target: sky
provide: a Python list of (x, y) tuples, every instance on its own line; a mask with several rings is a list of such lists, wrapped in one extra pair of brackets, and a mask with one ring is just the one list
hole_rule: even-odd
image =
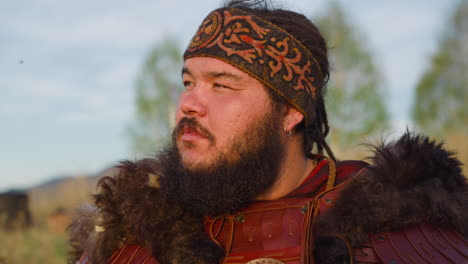
[[(184, 0), (97, 1), (87, 0), (76, 1), (66, 0), (22, 0), (12, 1), (0, 0), (0, 169), (0, 192), (15, 188), (25, 188), (64, 174), (83, 175), (89, 173), (95, 173), (124, 159), (132, 159), (129, 137), (126, 130), (134, 115), (134, 84), (146, 56), (151, 49), (169, 35), (176, 37), (185, 46), (206, 14), (221, 4), (219, 0), (188, 1)], [(405, 125), (411, 125), (409, 114), (415, 85), (430, 62), (430, 56), (434, 53), (446, 19), (457, 0), (374, 1), (370, 0), (343, 1), (341, 2), (354, 24), (366, 38), (367, 45), (384, 75), (388, 97), (387, 104), (394, 123), (394, 130), (404, 130)], [(321, 13), (327, 4), (327, 0), (283, 0), (278, 2), (285, 8), (304, 13), (308, 18)]]

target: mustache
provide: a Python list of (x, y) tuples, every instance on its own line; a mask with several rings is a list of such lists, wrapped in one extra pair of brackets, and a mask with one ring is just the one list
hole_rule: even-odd
[(201, 125), (194, 117), (188, 118), (189, 117), (185, 117), (180, 120), (175, 129), (174, 134), (177, 138), (184, 130), (184, 129), (188, 129), (193, 130), (197, 132), (208, 139), (210, 142), (214, 142), (215, 138), (213, 134), (206, 128)]

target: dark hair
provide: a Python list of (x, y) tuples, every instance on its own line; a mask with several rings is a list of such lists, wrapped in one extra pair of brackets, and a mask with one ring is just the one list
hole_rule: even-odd
[[(330, 158), (335, 159), (333, 154), (325, 139), (329, 131), (328, 121), (324, 101), (324, 96), (329, 76), (329, 65), (326, 42), (319, 30), (309, 19), (303, 15), (292, 11), (274, 8), (271, 1), (261, 0), (231, 0), (226, 3), (224, 7), (244, 10), (283, 29), (300, 41), (313, 55), (320, 67), (322, 74), (320, 84), (317, 88), (318, 92), (314, 102), (315, 108), (315, 113), (309, 113), (315, 117), (314, 122), (305, 128), (304, 121), (296, 127), (296, 131), (303, 131), (304, 137), (304, 151), (307, 156), (313, 158), (317, 158), (312, 153), (313, 149), (317, 154), (322, 155), (324, 148)], [(273, 100), (272, 102), (285, 104), (286, 102), (283, 98), (271, 90), (267, 89)]]

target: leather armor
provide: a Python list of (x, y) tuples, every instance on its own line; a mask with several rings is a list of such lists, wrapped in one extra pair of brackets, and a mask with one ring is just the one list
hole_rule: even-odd
[[(207, 234), (225, 249), (226, 256), (222, 263), (229, 264), (275, 264), (282, 263), (286, 264), (315, 263), (313, 254), (314, 246), (314, 222), (334, 206), (347, 179), (365, 170), (366, 163), (357, 161), (347, 161), (338, 163), (336, 169), (336, 176), (330, 186), (330, 174), (335, 175), (334, 163), (329, 164), (328, 161), (322, 161), (300, 187), (282, 199), (271, 201), (260, 201), (254, 202), (232, 215), (227, 215), (205, 219), (204, 223)], [(368, 236), (370, 240), (359, 248), (352, 248), (346, 239), (336, 235), (346, 243), (349, 259), (346, 263), (389, 263), (393, 264), (408, 263), (416, 264), (423, 263), (468, 263), (468, 244), (466, 240), (455, 232), (426, 223), (409, 226), (401, 230), (376, 233)], [(155, 264), (159, 263), (151, 256), (150, 251), (138, 245), (126, 245), (113, 254), (108, 263), (115, 264)], [(88, 264), (85, 254), (76, 264)]]

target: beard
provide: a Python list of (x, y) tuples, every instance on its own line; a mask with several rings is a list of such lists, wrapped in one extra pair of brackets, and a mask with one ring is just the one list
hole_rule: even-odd
[[(161, 193), (171, 200), (178, 202), (193, 214), (201, 216), (216, 216), (236, 211), (270, 188), (275, 182), (278, 177), (284, 156), (285, 146), (281, 140), (281, 118), (273, 111), (248, 127), (244, 133), (233, 140), (227, 151), (222, 153), (209, 165), (196, 168), (188, 168), (184, 167), (176, 142), (177, 137), (184, 126), (196, 127), (201, 128), (195, 118), (185, 118), (180, 121), (173, 134), (172, 144), (158, 155), (162, 166), (161, 175)], [(210, 138), (214, 145), (214, 137)]]

